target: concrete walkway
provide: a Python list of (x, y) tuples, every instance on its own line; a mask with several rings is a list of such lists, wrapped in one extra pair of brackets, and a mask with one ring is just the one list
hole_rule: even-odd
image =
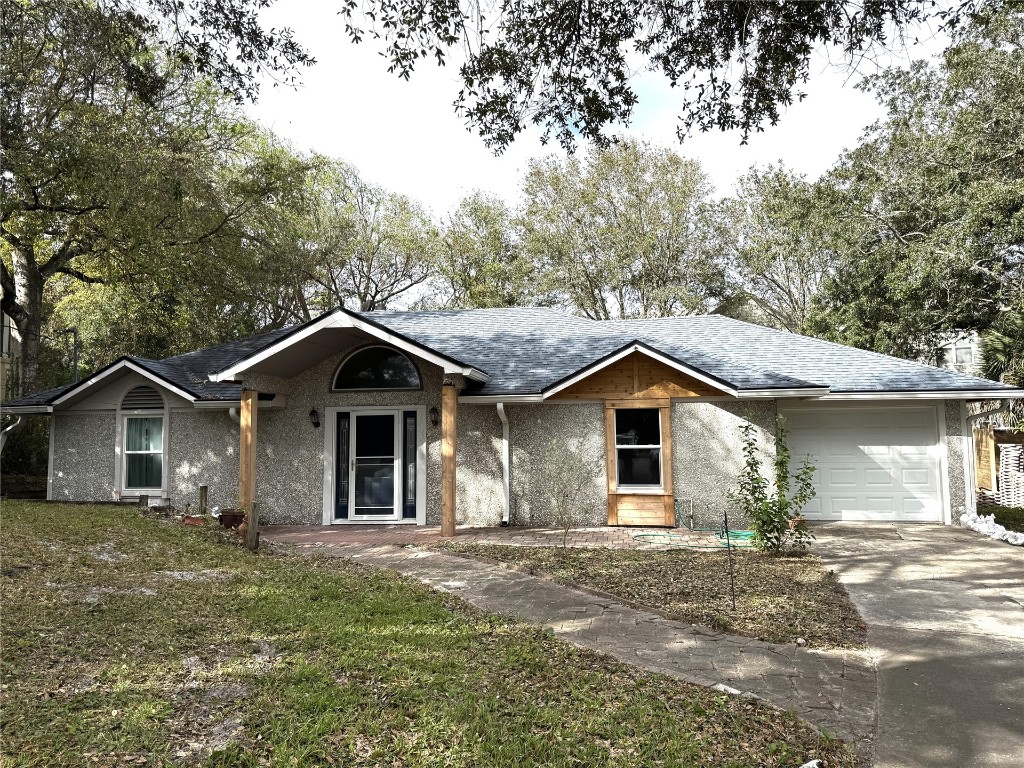
[[(440, 526), (387, 525), (263, 526), (260, 535), (267, 541), (305, 545), (371, 545), (422, 546), (441, 541)], [(715, 533), (689, 531), (684, 529), (648, 528), (623, 528), (601, 526), (573, 528), (567, 533), (566, 544), (572, 547), (594, 548), (666, 550), (681, 546), (715, 546), (719, 543)], [(477, 544), (495, 544), (509, 546), (561, 546), (564, 531), (558, 528), (511, 526), (507, 527), (459, 527), (458, 542)]]
[(938, 525), (837, 523), (815, 526), (815, 551), (837, 572), (868, 624), (868, 642), (875, 659), (879, 678), (878, 731), (875, 752), (875, 768), (947, 768), (957, 766), (1024, 766), (1024, 549), (993, 541), (969, 530)]
[[(553, 582), (477, 560), (387, 544), (320, 544), (303, 546), (306, 551), (349, 558), (374, 567), (392, 569), (459, 596), (485, 611), (508, 615), (533, 624), (549, 627), (563, 640), (610, 655), (641, 668), (705, 686), (719, 686), (737, 693), (753, 694), (783, 708), (795, 710), (804, 719), (852, 743), (863, 756), (869, 754), (875, 730), (876, 683), (871, 662), (863, 652), (821, 652), (734, 636), (671, 620)], [(280, 541), (279, 535), (267, 538)]]

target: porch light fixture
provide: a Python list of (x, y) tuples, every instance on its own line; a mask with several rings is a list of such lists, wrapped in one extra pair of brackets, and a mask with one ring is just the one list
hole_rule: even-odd
[(310, 410), (309, 415), (310, 421), (314, 429), (318, 429), (321, 425), (320, 416), (319, 412), (314, 408)]
[(437, 407), (431, 407), (428, 413), (430, 420), (431, 425), (435, 427), (439, 424), (439, 411)]

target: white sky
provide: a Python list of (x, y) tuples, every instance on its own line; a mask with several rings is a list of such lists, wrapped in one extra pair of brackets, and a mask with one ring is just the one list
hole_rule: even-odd
[[(341, 18), (336, 12), (340, 0), (307, 0), (301, 4), (281, 3), (264, 14), (267, 25), (292, 27), (298, 39), (319, 62), (301, 74), (303, 84), (297, 89), (264, 83), (259, 103), (248, 108), (250, 115), (303, 151), (312, 150), (353, 163), (365, 179), (416, 199), (439, 215), (453, 208), (464, 195), (477, 189), (495, 193), (514, 204), (528, 159), (559, 151), (554, 145), (542, 146), (538, 131), (525, 132), (502, 156), (495, 156), (455, 113), (452, 104), (459, 90), (456, 67), (439, 68), (430, 61), (422, 62), (408, 83), (387, 72), (387, 64), (370, 40), (355, 46), (348, 41)], [(822, 56), (813, 68), (806, 99), (788, 109), (777, 126), (768, 126), (742, 147), (738, 133), (696, 134), (680, 146), (675, 136), (678, 96), (659, 74), (643, 73), (634, 84), (640, 98), (630, 130), (620, 132), (672, 148), (700, 161), (722, 195), (732, 191), (735, 179), (755, 164), (780, 162), (814, 179), (833, 164), (843, 149), (854, 146), (863, 128), (883, 114), (872, 97), (853, 88), (860, 77), (830, 66)], [(942, 50), (936, 39), (909, 50), (916, 59)], [(907, 52), (890, 60), (897, 65), (908, 61)]]

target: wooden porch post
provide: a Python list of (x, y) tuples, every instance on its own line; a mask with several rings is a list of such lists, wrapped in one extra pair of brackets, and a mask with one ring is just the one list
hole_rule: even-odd
[(246, 389), (242, 391), (240, 407), (239, 499), (238, 506), (247, 513), (251, 513), (256, 491), (257, 402), (258, 398), (258, 392)]
[(446, 377), (442, 389), (442, 430), (441, 453), (442, 465), (441, 502), (441, 537), (455, 537), (456, 469), (456, 428), (458, 388), (455, 383)]

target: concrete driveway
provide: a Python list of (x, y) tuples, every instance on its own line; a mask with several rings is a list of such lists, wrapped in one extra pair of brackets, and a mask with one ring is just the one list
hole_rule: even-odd
[(875, 744), (875, 768), (940, 768), (994, 766), (1024, 766), (1024, 549), (997, 542), (965, 529), (929, 524), (828, 523), (815, 526), (815, 550), (840, 577), (869, 626), (868, 641), (878, 672), (878, 734)]

